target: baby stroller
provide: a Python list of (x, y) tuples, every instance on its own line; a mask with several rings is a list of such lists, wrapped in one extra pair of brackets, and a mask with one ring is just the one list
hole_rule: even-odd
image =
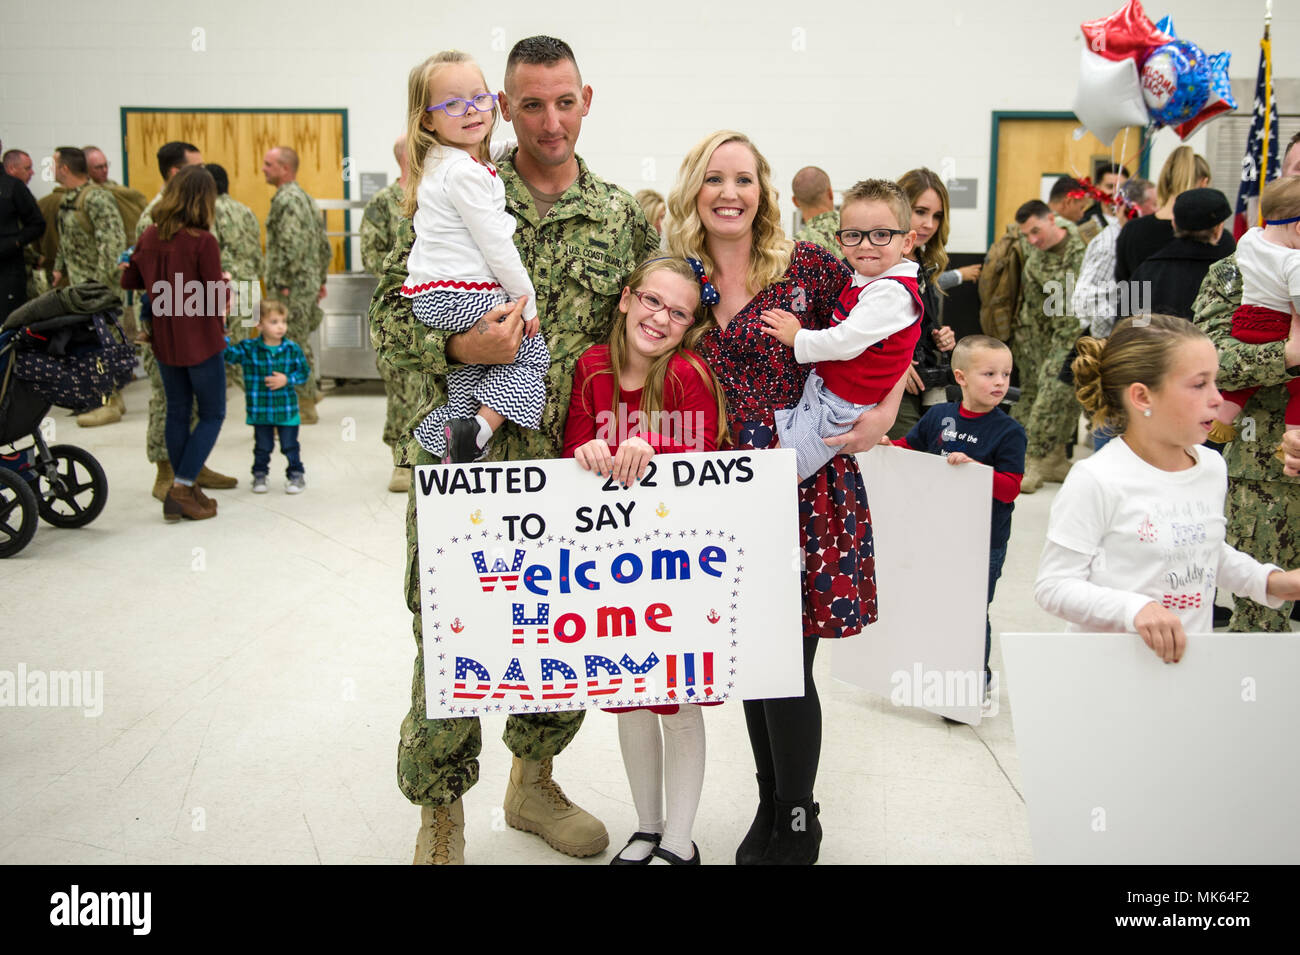
[(46, 317), (54, 303), (47, 299), (67, 290), (56, 290), (28, 305), (45, 302), (44, 310), (24, 307), (10, 315), (0, 333), (0, 559), (20, 552), (35, 534), (38, 517), (57, 527), (82, 527), (97, 518), (107, 502), (108, 486), (105, 472), (94, 456), (80, 447), (64, 444), (47, 445), (40, 426), (53, 404), (79, 413), (100, 405), (112, 391), (130, 381), (135, 360), (133, 347), (126, 343), (114, 309), (94, 314), (65, 314)]

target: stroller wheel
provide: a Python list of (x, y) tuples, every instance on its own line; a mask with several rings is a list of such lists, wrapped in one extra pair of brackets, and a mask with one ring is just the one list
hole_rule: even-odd
[(0, 467), (0, 558), (7, 558), (21, 551), (36, 533), (38, 502), (35, 494), (25, 478), (8, 468)]
[(104, 508), (108, 495), (108, 484), (105, 472), (95, 457), (80, 447), (69, 445), (54, 445), (49, 448), (50, 461), (37, 461), (35, 472), (40, 517), (52, 525), (63, 528), (74, 528), (83, 526), (94, 520)]

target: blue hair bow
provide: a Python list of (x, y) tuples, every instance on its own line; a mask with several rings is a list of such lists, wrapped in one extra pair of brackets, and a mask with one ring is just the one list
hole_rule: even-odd
[(686, 261), (690, 264), (701, 284), (701, 303), (706, 306), (712, 306), (720, 303), (720, 296), (717, 290), (710, 282), (705, 272), (703, 264), (699, 259), (687, 257)]

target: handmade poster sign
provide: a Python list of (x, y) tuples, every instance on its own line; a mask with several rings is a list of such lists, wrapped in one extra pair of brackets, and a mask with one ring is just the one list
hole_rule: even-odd
[(1295, 755), (1295, 727), (1300, 724), (1300, 697), (1294, 690), (1300, 667), (1300, 643), (1293, 634), (1189, 634), (1186, 652), (1178, 664), (1164, 664), (1136, 634), (1001, 634), (1018, 755), (1036, 863), (1046, 864), (1166, 865), (1175, 864), (1295, 864), (1300, 861), (1300, 817), (1294, 807), (1300, 787), (1300, 764)]
[(979, 724), (981, 711), (991, 509), (991, 468), (975, 462), (952, 466), (942, 456), (880, 446), (858, 457), (871, 510), (875, 553), (879, 619), (858, 636), (835, 642), (832, 664), (832, 676), (890, 699), (894, 705), (920, 707), (969, 724)]
[(793, 451), (656, 455), (642, 480), (629, 489), (581, 469), (574, 459), (419, 467), (415, 471), (428, 716), (434, 718), (475, 715), (795, 696), (802, 695), (800, 562), (798, 549), (796, 476)]

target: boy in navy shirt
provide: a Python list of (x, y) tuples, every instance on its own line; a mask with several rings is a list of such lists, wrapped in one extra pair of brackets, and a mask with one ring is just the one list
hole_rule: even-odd
[[(989, 570), (988, 603), (992, 601), (1005, 557), (1010, 534), (1012, 512), (1024, 472), (1027, 436), (1023, 427), (998, 407), (1007, 393), (1012, 369), (1012, 355), (1006, 344), (989, 336), (975, 335), (963, 337), (952, 352), (951, 364), (955, 380), (962, 390), (962, 402), (933, 405), (903, 439), (894, 441), (892, 445), (946, 456), (948, 463), (954, 465), (974, 461), (994, 468)], [(986, 642), (985, 653), (986, 693), (992, 677), (988, 665), (991, 644), (991, 629), (986, 612)]]
[(224, 355), (226, 363), (242, 365), (245, 387), (246, 423), (253, 426), (255, 439), (252, 492), (266, 493), (270, 458), (278, 430), (281, 450), (287, 461), (285, 493), (295, 494), (305, 490), (304, 470), (299, 451), (299, 410), (294, 386), (306, 383), (309, 370), (303, 351), (298, 344), (284, 337), (287, 331), (287, 310), (281, 302), (262, 298), (257, 329), (261, 335), (227, 346)]

